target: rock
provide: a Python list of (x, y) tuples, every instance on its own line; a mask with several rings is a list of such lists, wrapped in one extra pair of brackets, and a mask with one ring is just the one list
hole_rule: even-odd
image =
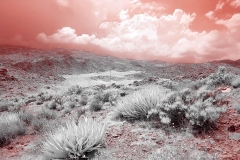
[(231, 132), (235, 132), (236, 130), (234, 125), (230, 125), (232, 126), (228, 127), (228, 131)]
[(126, 96), (127, 94), (125, 92), (121, 92), (120, 95), (122, 97)]

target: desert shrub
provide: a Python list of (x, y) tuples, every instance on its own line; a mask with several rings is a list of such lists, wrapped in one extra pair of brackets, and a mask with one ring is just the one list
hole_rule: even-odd
[(236, 103), (232, 104), (232, 106), (235, 110), (236, 108), (236, 112), (237, 110), (239, 114), (240, 112), (240, 103), (238, 102), (234, 102)]
[(75, 107), (76, 106), (76, 102), (75, 102), (71, 100), (72, 101), (66, 101), (63, 105), (64, 108), (71, 108), (71, 109)]
[(96, 95), (95, 95), (92, 100), (90, 104), (90, 111), (98, 111), (102, 109), (103, 105), (103, 97), (101, 93)]
[(161, 123), (169, 125), (170, 124), (176, 126), (182, 126), (184, 122), (185, 116), (185, 110), (188, 108), (184, 104), (178, 101), (172, 101), (170, 100), (171, 96), (169, 96), (165, 98), (167, 99), (163, 99), (161, 103), (157, 106), (157, 108), (159, 112), (159, 117), (161, 121)]
[(7, 113), (2, 113), (0, 116), (0, 147), (1, 147), (9, 143), (11, 139), (19, 135), (22, 135), (26, 133), (26, 129), (23, 122), (22, 121), (19, 117), (19, 114), (17, 113), (13, 113), (5, 112)]
[(213, 73), (208, 76), (206, 82), (207, 80), (206, 84), (207, 82), (208, 86), (212, 87), (216, 87), (220, 85), (231, 85), (232, 79), (237, 75), (233, 75), (235, 74), (228, 72), (230, 73), (227, 73), (226, 68), (223, 66), (221, 66), (219, 67), (217, 72)]
[(42, 108), (37, 114), (37, 118), (41, 119), (44, 118), (48, 120), (51, 119), (56, 119), (57, 116), (56, 112), (47, 108)]
[(31, 123), (31, 124), (35, 130), (39, 132), (43, 132), (47, 130), (48, 121), (46, 119), (34, 118)]
[(66, 126), (59, 127), (57, 130), (49, 134), (49, 135), (43, 143), (42, 150), (42, 154), (43, 152), (44, 156), (50, 159), (61, 159), (72, 158), (79, 159), (85, 157), (87, 153), (91, 152), (98, 149), (100, 147), (101, 147), (102, 142), (105, 135), (106, 128), (105, 124), (100, 123), (95, 120), (91, 119), (86, 119), (84, 120), (80, 120), (77, 125), (74, 120), (69, 120), (66, 122)]
[(28, 125), (30, 125), (34, 117), (33, 115), (28, 112), (25, 111), (27, 110), (22, 110), (18, 112), (19, 116), (20, 119)]
[(74, 94), (81, 94), (81, 93), (83, 90), (83, 88), (77, 85), (75, 86), (73, 86), (68, 89), (67, 93), (71, 95)]
[(206, 84), (206, 80), (204, 79), (198, 79), (198, 80), (191, 82), (189, 88), (191, 88), (193, 90), (197, 90)]
[(171, 90), (173, 90), (177, 88), (176, 82), (175, 84), (173, 81), (166, 81), (163, 83), (163, 87), (165, 87)]
[(5, 103), (6, 102), (1, 102), (0, 105), (0, 112), (8, 111), (8, 109), (11, 104)]
[(129, 120), (138, 120), (143, 119), (141, 120), (147, 119), (148, 113), (150, 110), (156, 108), (156, 106), (160, 103), (162, 98), (165, 93), (165, 91), (161, 90), (159, 87), (155, 86), (147, 86), (147, 87), (141, 90), (133, 92), (133, 93), (121, 99), (118, 103), (116, 108), (114, 117), (117, 118), (125, 118)]
[(236, 88), (240, 87), (240, 76), (235, 77), (232, 81), (231, 84), (234, 88)]
[(111, 93), (109, 92), (105, 92), (105, 94), (104, 92), (102, 96), (102, 100), (105, 104), (105, 102), (109, 102), (109, 98), (111, 95)]
[(202, 97), (200, 97), (191, 105), (187, 108), (185, 115), (187, 119), (188, 119), (190, 123), (194, 128), (195, 129), (202, 131), (206, 131), (212, 129), (215, 125), (215, 121), (219, 118), (220, 114), (225, 112), (226, 110), (226, 108), (222, 107), (217, 107), (213, 105), (214, 99), (210, 97), (210, 98), (203, 100)]
[(97, 91), (91, 88), (86, 88), (88, 89), (84, 89), (81, 94), (81, 95), (86, 96), (94, 95), (98, 92)]
[(88, 102), (88, 97), (84, 95), (81, 95), (81, 98), (79, 102), (82, 106), (85, 106)]
[(57, 105), (56, 108), (57, 111), (60, 111), (65, 108), (61, 105)]
[(56, 100), (51, 100), (50, 102), (46, 103), (46, 107), (50, 109), (56, 109), (57, 105)]
[(63, 112), (62, 110), (62, 115), (70, 114), (72, 109), (68, 107), (66, 108), (64, 108)]

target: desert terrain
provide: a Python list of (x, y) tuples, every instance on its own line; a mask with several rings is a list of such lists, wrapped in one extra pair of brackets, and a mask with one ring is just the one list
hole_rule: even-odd
[(235, 61), (226, 60), (195, 64), (184, 64), (168, 63), (161, 61), (133, 60), (101, 55), (83, 51), (61, 49), (45, 50), (23, 47), (0, 45), (0, 160), (28, 160), (69, 159), (116, 160), (156, 160), (163, 159), (170, 160), (174, 159), (195, 160), (205, 159), (236, 160), (240, 158), (240, 60)]

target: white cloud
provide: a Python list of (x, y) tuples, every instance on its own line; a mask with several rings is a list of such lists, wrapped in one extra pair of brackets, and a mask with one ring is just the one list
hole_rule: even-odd
[(214, 16), (214, 11), (209, 11), (209, 12), (205, 14), (205, 16), (212, 20), (216, 19)]
[(62, 44), (76, 44), (96, 46), (118, 55), (121, 54), (130, 57), (140, 58), (157, 56), (167, 60), (175, 58), (183, 59), (187, 62), (199, 62), (232, 57), (235, 55), (239, 55), (240, 41), (236, 33), (238, 28), (240, 28), (240, 14), (236, 14), (230, 20), (219, 20), (215, 23), (226, 25), (229, 29), (225, 31), (220, 31), (214, 30), (208, 33), (206, 32), (194, 32), (189, 27), (196, 17), (195, 13), (189, 15), (180, 9), (176, 9), (173, 14), (157, 16), (152, 16), (148, 14), (138, 14), (130, 18), (127, 11), (120, 12), (121, 20), (120, 22), (104, 22), (99, 25), (99, 29), (103, 32), (101, 34), (89, 35), (85, 34), (81, 35), (77, 35), (74, 29), (67, 27), (62, 28), (52, 35), (48, 36), (44, 33), (40, 33), (37, 37), (37, 40), (43, 43), (47, 43), (54, 44), (58, 43)]
[(240, 7), (240, 0), (231, 0), (231, 1), (230, 5), (237, 8), (238, 7)]
[(235, 32), (239, 30), (240, 26), (240, 14), (238, 13), (239, 14), (234, 14), (230, 19), (224, 20), (217, 20), (216, 23), (219, 24), (225, 25), (231, 32)]
[(55, 0), (59, 6), (63, 7), (67, 7), (69, 4), (69, 0)]
[(218, 11), (216, 10), (221, 10), (225, 4), (225, 2), (222, 2), (220, 0), (216, 6), (215, 10)]

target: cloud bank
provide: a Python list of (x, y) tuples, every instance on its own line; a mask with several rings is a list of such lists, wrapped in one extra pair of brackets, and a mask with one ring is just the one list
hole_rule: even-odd
[[(183, 62), (194, 63), (210, 61), (220, 59), (240, 59), (239, 49), (240, 51), (240, 30), (240, 13), (235, 13), (230, 16), (222, 17), (218, 17), (217, 13), (224, 9), (228, 4), (235, 8), (239, 4), (237, 0), (226, 3), (218, 0), (213, 9), (201, 15), (197, 12), (188, 13), (181, 9), (176, 9), (171, 13), (166, 14), (167, 6), (156, 1), (147, 1), (147, 2), (135, 0), (131, 1), (123, 0), (105, 0), (101, 1), (91, 0), (85, 0), (81, 1), (73, 0), (56, 0), (51, 2), (43, 0), (42, 5), (52, 5), (51, 9), (55, 7), (54, 13), (60, 14), (56, 17), (48, 11), (44, 13), (39, 11), (41, 19), (38, 20), (40, 26), (35, 29), (29, 35), (25, 32), (15, 33), (10, 33), (4, 37), (0, 37), (0, 43), (10, 43), (37, 47), (46, 49), (60, 47), (86, 50), (101, 54), (107, 54), (119, 57), (138, 59), (158, 59), (173, 62)], [(224, 27), (221, 30), (212, 28), (210, 31), (200, 31), (192, 29), (192, 24), (196, 21), (198, 16), (207, 17), (216, 25)], [(37, 16), (28, 15), (29, 19)], [(47, 19), (49, 24), (42, 22)], [(32, 4), (33, 9), (36, 6)], [(23, 37), (30, 37), (28, 39)]]

